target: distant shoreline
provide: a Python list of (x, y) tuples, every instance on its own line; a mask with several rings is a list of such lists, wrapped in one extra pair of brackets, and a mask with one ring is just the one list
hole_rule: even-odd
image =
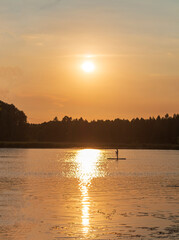
[(28, 148), (26, 149), (35, 148), (41, 148), (43, 149), (48, 148), (52, 149), (69, 148), (91, 148), (110, 149), (117, 149), (115, 148), (124, 149), (146, 149), (173, 150), (179, 150), (179, 144), (127, 144), (107, 143), (84, 143), (56, 142), (0, 142), (0, 148)]

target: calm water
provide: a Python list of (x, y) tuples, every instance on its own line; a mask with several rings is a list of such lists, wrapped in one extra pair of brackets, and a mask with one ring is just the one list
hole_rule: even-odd
[(127, 157), (126, 161), (107, 160), (108, 157), (114, 157), (114, 150), (107, 150), (51, 149), (0, 149), (0, 239), (5, 240), (46, 240), (69, 239), (156, 239), (160, 238), (171, 239), (179, 239), (179, 233), (179, 151), (137, 150), (120, 150), (120, 157)]

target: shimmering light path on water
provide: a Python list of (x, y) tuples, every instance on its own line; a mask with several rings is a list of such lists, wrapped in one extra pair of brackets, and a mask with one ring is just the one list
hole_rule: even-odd
[(115, 150), (76, 149), (0, 149), (0, 239), (6, 240), (46, 240), (69, 239), (152, 239), (160, 238), (171, 239), (178, 239), (179, 235), (179, 213), (178, 209), (179, 197), (179, 151), (137, 150), (119, 150), (120, 157), (126, 157), (127, 161), (110, 161), (106, 158), (115, 156)]
[[(76, 170), (76, 177), (79, 178), (80, 182), (79, 184), (81, 192), (82, 199), (81, 203), (82, 213), (82, 218), (83, 232), (87, 234), (89, 230), (90, 223), (89, 220), (89, 216), (90, 200), (88, 194), (88, 189), (91, 183), (92, 179), (98, 176), (98, 168), (100, 156), (100, 152), (99, 150), (86, 149), (78, 151), (75, 161), (77, 163)], [(74, 172), (75, 170), (76, 169), (71, 170)]]

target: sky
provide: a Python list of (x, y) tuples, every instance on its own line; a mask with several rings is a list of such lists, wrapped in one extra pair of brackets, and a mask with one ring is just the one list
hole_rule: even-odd
[[(25, 112), (28, 117), (28, 122), (37, 123), (53, 120), (56, 115), (60, 120), (66, 115), (76, 119), (82, 117), (87, 120), (100, 119), (112, 119), (119, 118), (131, 119), (137, 117), (147, 118), (153, 116), (178, 113), (179, 103), (179, 0), (174, 0), (0, 0), (0, 100), (14, 105)], [(90, 60), (95, 66), (94, 72), (88, 74), (82, 70), (81, 66), (86, 60)]]

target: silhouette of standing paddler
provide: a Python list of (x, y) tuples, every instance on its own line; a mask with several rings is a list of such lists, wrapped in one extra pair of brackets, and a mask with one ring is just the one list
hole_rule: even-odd
[(116, 157), (118, 161), (118, 148), (116, 151)]

